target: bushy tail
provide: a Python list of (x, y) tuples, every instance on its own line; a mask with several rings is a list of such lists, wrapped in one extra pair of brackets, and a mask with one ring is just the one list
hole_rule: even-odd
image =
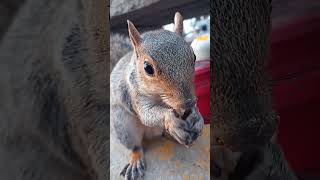
[(117, 33), (111, 33), (110, 36), (110, 63), (111, 71), (113, 68), (119, 60), (122, 57), (130, 51), (132, 50), (130, 42), (128, 37)]

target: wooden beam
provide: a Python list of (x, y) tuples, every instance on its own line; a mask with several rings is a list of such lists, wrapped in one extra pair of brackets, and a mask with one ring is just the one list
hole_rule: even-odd
[(177, 10), (183, 15), (184, 19), (186, 19), (203, 15), (209, 15), (209, 0), (177, 0), (173, 1), (167, 0), (161, 0), (157, 2), (142, 8), (138, 9), (119, 15), (111, 17), (110, 26), (111, 24), (111, 31), (116, 32), (127, 32), (127, 25), (126, 20), (128, 19), (132, 21), (139, 30), (143, 31), (160, 28), (163, 25), (168, 24), (173, 22), (174, 15)]

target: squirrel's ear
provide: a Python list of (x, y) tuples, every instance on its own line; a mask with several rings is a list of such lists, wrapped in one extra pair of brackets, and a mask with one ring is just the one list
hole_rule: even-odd
[(174, 29), (175, 33), (176, 33), (181, 36), (182, 36), (183, 28), (183, 18), (179, 12), (177, 12), (175, 13), (174, 22)]
[(140, 34), (131, 21), (127, 20), (128, 28), (129, 36), (130, 40), (132, 43), (134, 47), (136, 47), (140, 45), (141, 41), (141, 39)]

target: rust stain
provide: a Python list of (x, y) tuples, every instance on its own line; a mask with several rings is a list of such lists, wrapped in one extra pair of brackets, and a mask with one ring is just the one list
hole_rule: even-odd
[(181, 167), (181, 162), (178, 160), (175, 161), (175, 165), (177, 168)]
[(183, 178), (181, 179), (185, 180), (189, 180), (191, 178), (187, 175), (183, 175)]
[(171, 159), (174, 155), (175, 154), (173, 150), (174, 146), (174, 144), (173, 143), (169, 141), (165, 141), (163, 145), (158, 149), (156, 150), (156, 154), (158, 154), (159, 159), (163, 161), (166, 161)]
[(208, 139), (210, 135), (210, 125), (205, 125), (203, 132), (203, 135), (205, 139)]
[(208, 160), (204, 159), (198, 159), (196, 162), (197, 165), (203, 170), (207, 172), (208, 171), (209, 171), (210, 166), (209, 162), (210, 163)]
[(192, 174), (192, 175), (183, 174), (182, 176), (182, 180), (205, 180), (205, 176), (201, 175)]

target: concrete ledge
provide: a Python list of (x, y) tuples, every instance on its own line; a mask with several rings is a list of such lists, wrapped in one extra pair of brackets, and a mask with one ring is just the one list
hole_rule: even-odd
[[(167, 180), (210, 180), (210, 126), (206, 125), (203, 133), (191, 148), (189, 149), (182, 145), (163, 138), (158, 139), (153, 142), (148, 142), (145, 147), (145, 156), (147, 168), (144, 179), (147, 180), (156, 180), (160, 179)], [(111, 135), (110, 144), (110, 180), (122, 180), (125, 178), (120, 177), (119, 173), (128, 161), (127, 151)]]

